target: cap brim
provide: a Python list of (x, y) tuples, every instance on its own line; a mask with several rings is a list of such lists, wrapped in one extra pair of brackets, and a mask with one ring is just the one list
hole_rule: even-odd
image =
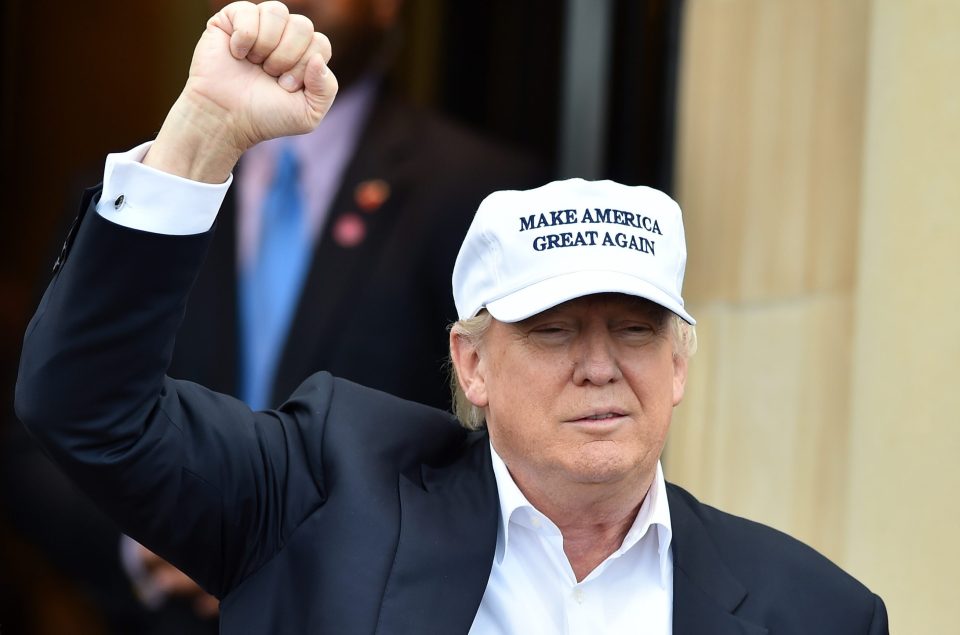
[(585, 271), (581, 270), (553, 277), (527, 286), (508, 295), (488, 303), (485, 307), (493, 317), (502, 322), (517, 322), (567, 301), (588, 295), (600, 293), (621, 293), (647, 299), (668, 309), (693, 326), (696, 322), (684, 309), (683, 305), (669, 295), (645, 280), (616, 271)]

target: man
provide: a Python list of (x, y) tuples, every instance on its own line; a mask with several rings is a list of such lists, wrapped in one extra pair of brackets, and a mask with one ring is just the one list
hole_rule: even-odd
[(82, 217), (25, 339), (17, 392), (17, 412), (68, 471), (120, 524), (222, 599), (222, 633), (443, 633), (554, 632), (751, 633), (886, 633), (886, 612), (880, 599), (813, 551), (772, 530), (717, 512), (663, 481), (658, 462), (673, 408), (683, 397), (693, 324), (680, 295), (686, 253), (679, 208), (655, 190), (576, 180), (492, 195), (481, 205), (460, 250), (452, 281), (460, 320), (450, 333), (450, 355), (457, 375), (458, 411), (475, 432), (467, 432), (445, 413), (319, 373), (307, 379), (278, 411), (254, 412), (235, 399), (165, 376), (175, 333), (233, 165), (245, 149), (264, 139), (307, 131), (325, 115), (336, 90), (327, 40), (274, 4), (235, 3), (212, 18), (197, 47), (188, 83), (150, 149), (110, 159), (100, 200)]

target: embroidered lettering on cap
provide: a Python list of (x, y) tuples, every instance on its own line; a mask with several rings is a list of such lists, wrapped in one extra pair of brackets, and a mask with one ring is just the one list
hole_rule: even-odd
[(612, 236), (608, 231), (603, 238), (602, 246), (616, 246), (650, 254), (655, 256), (655, 242), (643, 237), (628, 235), (624, 233), (617, 233)]
[(526, 215), (520, 217), (520, 231), (578, 223), (592, 223), (613, 224), (632, 227), (663, 236), (658, 219), (639, 213), (610, 208), (585, 208), (582, 215), (578, 217), (577, 211), (573, 209), (557, 210)]
[(581, 232), (564, 232), (557, 234), (549, 234), (535, 237), (533, 241), (533, 248), (537, 251), (542, 251), (559, 247), (595, 246), (598, 233), (597, 231), (591, 231)]
[(602, 223), (623, 225), (645, 230), (652, 233), (662, 235), (657, 219), (641, 214), (621, 210), (606, 208), (607, 209), (594, 208), (592, 215), (590, 209), (585, 210), (581, 220), (582, 223)]
[(558, 225), (572, 224), (577, 222), (577, 217), (576, 210), (571, 209), (534, 214), (524, 217), (520, 217), (520, 232), (532, 229), (536, 229)]

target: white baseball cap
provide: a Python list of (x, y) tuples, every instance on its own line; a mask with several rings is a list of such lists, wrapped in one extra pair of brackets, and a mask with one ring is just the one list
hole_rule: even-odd
[(460, 319), (472, 318), (485, 308), (497, 320), (514, 323), (574, 298), (612, 291), (642, 297), (665, 307), (692, 325), (696, 322), (685, 310), (681, 292), (686, 260), (686, 247), (680, 207), (666, 193), (648, 187), (623, 185), (615, 182), (570, 179), (523, 191), (501, 191), (491, 194), (481, 203), (461, 247), (453, 272), (453, 294)]

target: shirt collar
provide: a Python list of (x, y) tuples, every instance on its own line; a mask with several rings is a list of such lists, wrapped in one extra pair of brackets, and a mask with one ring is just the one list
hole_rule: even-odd
[[(658, 460), (654, 479), (643, 501), (632, 526), (628, 531), (620, 548), (609, 557), (619, 556), (632, 548), (644, 538), (652, 527), (655, 532), (658, 543), (659, 567), (661, 586), (666, 585), (668, 578), (668, 567), (672, 565), (669, 553), (672, 537), (672, 527), (662, 467)], [(508, 550), (510, 525), (517, 510), (531, 510), (543, 516), (526, 498), (515, 482), (506, 465), (491, 444), (492, 465), (497, 485), (500, 505), (500, 520), (495, 557), (497, 564), (502, 564)]]

